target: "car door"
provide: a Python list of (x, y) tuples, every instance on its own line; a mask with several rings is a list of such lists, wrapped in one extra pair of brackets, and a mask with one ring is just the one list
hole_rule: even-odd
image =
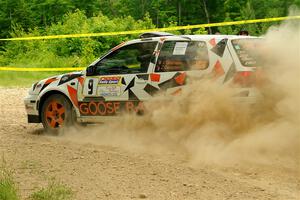
[(96, 116), (105, 116), (117, 114), (123, 110), (139, 112), (142, 106), (140, 102), (144, 101), (151, 97), (144, 89), (147, 84), (149, 75), (149, 67), (152, 57), (156, 55), (153, 53), (157, 45), (157, 42), (151, 41), (138, 42), (131, 44), (125, 45), (113, 51), (104, 57), (92, 66), (94, 70), (92, 74), (88, 74), (84, 79), (82, 88), (78, 95), (79, 103), (79, 109), (81, 116), (93, 115)]
[(160, 90), (165, 90), (169, 94), (178, 94), (186, 83), (187, 75), (190, 77), (196, 77), (198, 78), (208, 73), (209, 61), (209, 57), (207, 45), (205, 41), (200, 41), (180, 40), (174, 41), (165, 41), (162, 46), (157, 60), (155, 69), (153, 74), (151, 74), (151, 78), (152, 84), (156, 86)]

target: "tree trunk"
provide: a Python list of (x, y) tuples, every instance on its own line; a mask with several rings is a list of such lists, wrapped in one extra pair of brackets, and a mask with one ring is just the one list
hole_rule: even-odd
[[(206, 0), (202, 0), (204, 10), (206, 15), (208, 25), (210, 23), (210, 19), (206, 4)], [(211, 27), (208, 27), (209, 34), (213, 34), (212, 33)]]
[(178, 1), (178, 25), (181, 25), (181, 3), (182, 2)]

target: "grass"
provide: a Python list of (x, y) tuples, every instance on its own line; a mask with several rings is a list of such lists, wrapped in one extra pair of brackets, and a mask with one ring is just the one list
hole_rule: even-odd
[(19, 200), (18, 191), (16, 184), (14, 182), (11, 171), (7, 170), (6, 163), (7, 162), (3, 162), (0, 167), (0, 200)]
[(19, 200), (19, 198), (17, 188), (10, 174), (6, 174), (8, 173), (2, 170), (1, 169), (0, 180), (0, 200)]
[(20, 72), (4, 71), (0, 71), (0, 87), (29, 87), (34, 83), (40, 80), (47, 78), (51, 76), (57, 75), (65, 73), (66, 72)]
[(29, 198), (31, 200), (68, 200), (72, 199), (73, 195), (73, 193), (71, 189), (65, 185), (60, 183), (52, 182), (45, 188), (43, 188), (39, 190), (32, 194)]
[[(40, 189), (29, 196), (28, 200), (71, 200), (73, 197), (73, 193), (71, 189), (65, 185), (61, 183), (55, 182), (53, 179), (48, 185), (47, 187), (43, 188)], [(12, 173), (8, 168), (4, 159), (1, 161), (3, 161), (0, 166), (0, 200), (21, 200), (17, 186), (13, 178)]]

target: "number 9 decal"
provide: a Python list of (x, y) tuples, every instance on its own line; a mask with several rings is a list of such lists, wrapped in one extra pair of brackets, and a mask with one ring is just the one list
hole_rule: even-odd
[(85, 81), (83, 93), (86, 96), (94, 96), (96, 95), (98, 79), (96, 78), (89, 78), (91, 79), (86, 79)]
[(93, 84), (94, 86), (93, 81), (91, 78), (88, 83), (88, 94), (91, 95), (93, 94)]

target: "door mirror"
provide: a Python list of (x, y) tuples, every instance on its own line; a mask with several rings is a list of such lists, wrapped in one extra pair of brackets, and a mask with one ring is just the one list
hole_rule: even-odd
[(92, 66), (87, 67), (86, 72), (86, 76), (91, 76), (95, 75), (96, 70), (96, 66), (94, 65), (90, 65)]

